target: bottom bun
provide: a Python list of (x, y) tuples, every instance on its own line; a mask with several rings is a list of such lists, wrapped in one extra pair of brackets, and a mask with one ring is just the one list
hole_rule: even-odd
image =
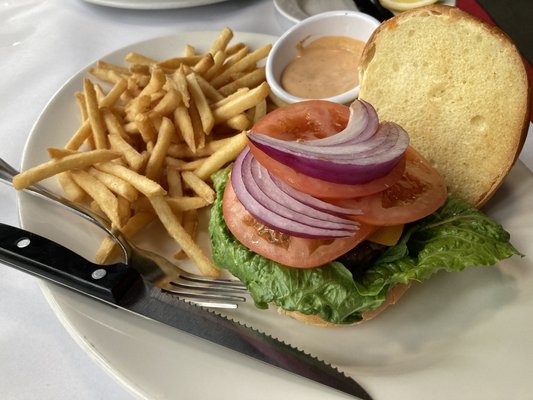
[(410, 284), (398, 284), (389, 291), (385, 300), (377, 309), (367, 311), (362, 314), (362, 320), (353, 324), (337, 324), (323, 320), (319, 315), (307, 315), (297, 311), (287, 311), (281, 308), (277, 308), (279, 313), (290, 317), (296, 320), (318, 327), (338, 327), (349, 326), (362, 323), (374, 318), (379, 314), (385, 310), (388, 306), (393, 305), (400, 299), (410, 286)]

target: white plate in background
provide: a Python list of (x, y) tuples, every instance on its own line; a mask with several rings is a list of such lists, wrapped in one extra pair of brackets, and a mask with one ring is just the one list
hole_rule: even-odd
[(109, 7), (129, 9), (138, 9), (149, 10), (168, 9), (194, 7), (222, 2), (228, 0), (84, 0), (86, 2)]
[[(533, 214), (530, 210), (533, 199), (533, 174), (519, 161), (486, 210), (510, 231), (516, 247), (530, 257), (508, 259), (496, 267), (469, 269), (461, 273), (440, 273), (422, 285), (414, 285), (397, 304), (374, 320), (359, 326), (334, 329), (315, 328), (278, 315), (275, 310), (261, 311), (247, 304), (231, 315), (236, 318), (328, 361), (355, 378), (377, 400), (468, 399), (499, 400), (503, 398), (529, 399), (533, 390), (530, 367), (533, 356), (533, 271), (530, 258), (533, 253)], [(56, 314), (70, 334), (98, 364), (140, 399), (266, 399), (346, 399), (350, 397), (190, 336), (163, 325), (99, 303), (93, 300), (44, 282), (41, 287)], [(24, 228), (55, 240), (91, 259), (103, 235), (84, 221), (39, 199), (20, 193), (18, 198), (21, 224)], [(46, 147), (62, 146), (78, 127), (78, 112), (73, 93), (82, 88), (83, 70), (64, 85), (46, 107), (30, 134), (23, 157), (24, 170), (47, 159)], [(128, 46), (102, 59), (120, 63), (126, 53), (134, 50), (160, 60), (180, 53), (185, 44), (193, 44), (201, 51), (207, 49), (218, 32), (203, 32), (158, 38)], [(235, 39), (255, 47), (274, 41), (274, 37), (255, 34), (235, 33)], [(57, 183), (50, 179), (45, 185), (58, 191)]]
[[(279, 14), (293, 24), (313, 15), (328, 11), (339, 10), (358, 10), (358, 9), (353, 0), (273, 0), (275, 7)], [(455, 5), (455, 0), (442, 0), (438, 3), (448, 5)]]

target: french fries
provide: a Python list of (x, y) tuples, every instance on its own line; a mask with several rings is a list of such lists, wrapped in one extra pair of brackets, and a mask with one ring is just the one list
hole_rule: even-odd
[[(157, 220), (176, 243), (175, 258), (190, 258), (202, 275), (217, 276), (219, 271), (196, 242), (199, 211), (213, 203), (216, 197), (209, 178), (212, 174), (234, 160), (247, 143), (246, 130), (272, 106), (262, 64), (270, 49), (270, 44), (253, 51), (243, 42), (232, 44), (233, 32), (225, 27), (202, 54), (192, 43), (184, 47), (183, 54), (175, 54), (161, 61), (146, 54), (130, 53), (125, 56), (125, 65), (119, 65), (100, 60), (88, 71), (91, 76), (83, 79), (83, 86), (74, 96), (79, 111), (80, 125), (63, 148), (48, 148), (50, 160), (21, 173), (13, 179), (13, 186), (19, 190), (55, 175), (68, 198), (88, 204), (107, 218), (111, 226), (130, 239)], [(104, 238), (95, 258), (100, 264), (110, 261), (116, 251), (116, 244), (109, 238)]]

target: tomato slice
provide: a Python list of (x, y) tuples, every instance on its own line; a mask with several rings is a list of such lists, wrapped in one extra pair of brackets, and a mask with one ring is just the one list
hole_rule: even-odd
[[(293, 104), (277, 109), (256, 122), (252, 131), (288, 141), (317, 139), (334, 135), (344, 129), (348, 121), (349, 115), (349, 107), (328, 101), (312, 100)], [(393, 185), (403, 174), (405, 166), (403, 160), (385, 176), (364, 184), (351, 185), (329, 182), (306, 175), (270, 157), (250, 142), (249, 147), (257, 161), (274, 175), (297, 190), (313, 196), (328, 199), (348, 199), (365, 196), (380, 192)]]
[(311, 268), (323, 265), (346, 253), (360, 243), (377, 228), (363, 223), (358, 232), (352, 237), (332, 239), (312, 239), (295, 237), (275, 231), (258, 223), (239, 201), (233, 189), (229, 180), (225, 189), (223, 200), (223, 213), (226, 224), (237, 240), (252, 251), (274, 261), (289, 267), (304, 268)]
[(336, 200), (330, 202), (343, 207), (363, 210), (362, 215), (351, 217), (355, 220), (368, 224), (383, 226), (399, 225), (415, 221), (431, 214), (445, 203), (447, 196), (447, 190), (445, 182), (438, 172), (434, 169), (426, 159), (410, 146), (405, 154), (406, 164), (406, 169), (401, 179), (392, 186), (382, 192), (369, 196), (348, 200)]
[(256, 122), (252, 128), (252, 131), (288, 141), (321, 139), (333, 135), (344, 129), (349, 118), (349, 107), (337, 103), (321, 100), (310, 100), (288, 105), (277, 109), (267, 114)]

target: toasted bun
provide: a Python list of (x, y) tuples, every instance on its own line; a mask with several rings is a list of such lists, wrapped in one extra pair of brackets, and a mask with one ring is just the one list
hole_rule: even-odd
[(400, 14), (381, 24), (368, 41), (363, 53), (360, 68), (360, 97), (376, 107), (380, 119), (396, 122), (408, 132), (413, 146), (424, 155), (443, 176), (448, 185), (450, 192), (479, 207), (490, 198), (512, 167), (524, 143), (528, 127), (529, 111), (529, 87), (526, 71), (520, 55), (512, 41), (499, 29), (489, 25), (454, 7), (434, 5), (411, 10)]
[[(377, 309), (365, 312), (362, 314), (363, 319), (355, 324), (359, 324), (369, 320), (375, 317), (391, 305), (395, 304), (411, 285), (409, 284), (398, 284), (389, 291), (385, 300)], [(307, 315), (297, 311), (287, 311), (280, 308), (278, 310), (279, 313), (290, 317), (302, 322), (319, 327), (334, 327), (347, 326), (345, 325), (335, 324), (324, 320), (317, 315)]]

